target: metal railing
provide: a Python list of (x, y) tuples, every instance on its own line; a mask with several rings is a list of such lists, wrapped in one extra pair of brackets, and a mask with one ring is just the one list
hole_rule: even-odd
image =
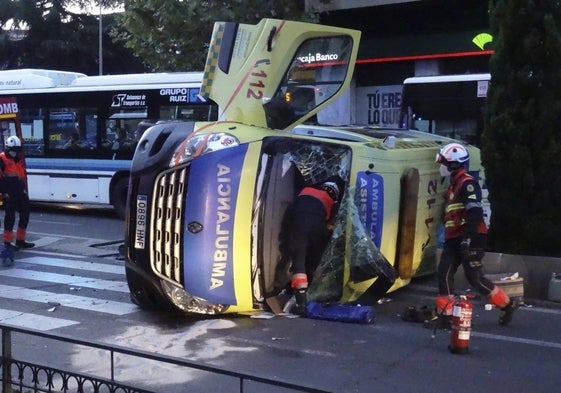
[[(60, 392), (67, 393), (72, 392), (83, 393), (87, 392), (132, 393), (142, 393), (157, 392), (153, 390), (147, 390), (120, 382), (115, 379), (116, 366), (115, 359), (116, 354), (124, 355), (134, 358), (154, 361), (164, 365), (173, 365), (233, 378), (239, 384), (239, 392), (243, 393), (250, 382), (297, 392), (326, 393), (327, 391), (288, 382), (230, 370), (183, 359), (125, 347), (92, 342), (42, 331), (0, 324), (2, 344), (2, 349), (0, 366), (1, 370), (1, 384), (3, 393), (43, 393)], [(13, 342), (12, 333), (53, 341), (59, 344), (66, 343), (106, 351), (110, 358), (110, 378), (83, 373), (78, 370), (73, 371), (42, 364), (34, 363), (28, 360), (16, 359), (12, 356)], [(33, 358), (41, 358), (41, 354), (34, 350)], [(50, 346), (44, 345), (45, 351), (49, 351)]]

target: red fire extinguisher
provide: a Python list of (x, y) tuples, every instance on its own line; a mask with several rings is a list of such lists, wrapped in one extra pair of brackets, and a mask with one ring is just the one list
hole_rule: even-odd
[(451, 339), (449, 349), (452, 353), (459, 354), (468, 353), (470, 336), (473, 307), (472, 303), (468, 300), (466, 296), (462, 295), (455, 301), (453, 308), (453, 313), (451, 333)]

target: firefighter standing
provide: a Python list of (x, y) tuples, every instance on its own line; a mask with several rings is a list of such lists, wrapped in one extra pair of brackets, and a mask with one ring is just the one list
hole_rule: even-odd
[(315, 186), (309, 186), (302, 189), (288, 213), (290, 217), (287, 234), (288, 238), (288, 252), (292, 262), (292, 274), (291, 287), (296, 300), (296, 305), (292, 311), (297, 314), (304, 315), (307, 301), (307, 289), (312, 280), (314, 273), (320, 262), (324, 250), (331, 236), (332, 224), (336, 211), (336, 207), (342, 192), (342, 181), (327, 181)]
[(451, 143), (444, 146), (437, 155), (436, 162), (440, 164), (440, 174), (444, 177), (450, 177), (450, 185), (445, 196), (444, 229), (445, 233), (445, 241), (437, 273), (439, 290), (439, 295), (436, 300), (436, 310), (439, 315), (442, 327), (449, 327), (452, 317), (452, 312), (454, 300), (454, 276), (459, 266), (463, 266), (466, 278), (472, 287), (482, 294), (488, 297), (489, 301), (500, 309), (499, 324), (506, 325), (510, 322), (517, 305), (504, 292), (501, 288), (493, 284), (482, 272), (482, 260), (486, 246), (487, 228), (483, 218), (482, 199), (482, 192), (477, 180), (472, 177), (464, 167), (469, 159), (469, 154), (465, 147), (457, 143)]
[(15, 248), (29, 248), (34, 247), (34, 243), (26, 242), (26, 230), (29, 222), (30, 212), (30, 207), (26, 179), (26, 170), (24, 162), (21, 156), (22, 146), (21, 140), (15, 136), (10, 136), (5, 141), (5, 149), (0, 155), (0, 170), (2, 174), (2, 189), (5, 214), (3, 240), (6, 246), (10, 247), (14, 247), (13, 243), (14, 237), (13, 229), (15, 224), (15, 216), (16, 210), (19, 214), (19, 220), (15, 238)]

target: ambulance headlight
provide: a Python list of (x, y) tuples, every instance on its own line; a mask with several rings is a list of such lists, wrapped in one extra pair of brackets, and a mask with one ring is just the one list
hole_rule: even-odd
[(211, 303), (201, 298), (191, 295), (182, 288), (172, 284), (166, 281), (162, 280), (162, 286), (166, 294), (173, 304), (180, 309), (185, 312), (203, 314), (219, 314), (223, 313), (228, 309), (227, 305)]
[(193, 134), (184, 141), (181, 144), (175, 151), (170, 161), (169, 166), (174, 167), (184, 163), (188, 162), (197, 157), (205, 154), (209, 152), (215, 151), (239, 145), (239, 140), (231, 134), (223, 133), (209, 133), (205, 134)]

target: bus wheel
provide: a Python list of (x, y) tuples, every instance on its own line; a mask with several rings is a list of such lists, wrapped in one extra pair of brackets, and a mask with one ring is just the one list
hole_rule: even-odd
[(129, 288), (131, 301), (144, 310), (172, 310), (173, 308), (170, 302), (169, 302), (154, 288), (139, 275), (131, 269), (127, 268), (126, 271), (126, 277)]
[(126, 215), (126, 203), (128, 188), (129, 179), (125, 175), (117, 180), (113, 185), (111, 189), (111, 193), (110, 198), (115, 211), (119, 218), (125, 219)]

